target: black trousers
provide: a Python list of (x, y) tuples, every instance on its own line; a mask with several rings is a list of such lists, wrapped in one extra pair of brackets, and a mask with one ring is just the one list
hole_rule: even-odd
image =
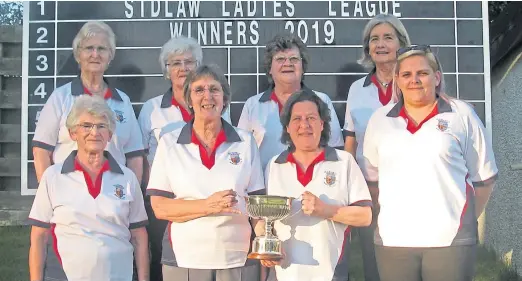
[(469, 245), (467, 246), (455, 246), (435, 248), (416, 248), (375, 246), (376, 256), (379, 273), (382, 281), (473, 281), (476, 257), (476, 245)]
[(359, 240), (361, 249), (365, 281), (380, 281), (375, 252), (374, 236), (375, 226), (375, 221), (370, 226), (366, 227), (361, 227), (355, 228), (359, 236)]
[(150, 205), (146, 205), (146, 209), (148, 217), (149, 223), (147, 227), (148, 236), (149, 240), (150, 254), (151, 252), (150, 261), (150, 281), (163, 281), (162, 266), (161, 262), (162, 254), (162, 242), (164, 233), (168, 222), (166, 221), (157, 219), (154, 214)]

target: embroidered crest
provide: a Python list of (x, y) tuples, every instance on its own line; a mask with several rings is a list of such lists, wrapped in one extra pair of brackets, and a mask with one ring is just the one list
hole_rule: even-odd
[(124, 116), (123, 112), (118, 110), (114, 110), (115, 115), (116, 119), (119, 123), (124, 123), (126, 122), (126, 118)]
[(437, 125), (437, 129), (442, 132), (445, 132), (448, 128), (448, 121), (443, 119), (437, 119), (438, 123)]
[(115, 186), (114, 184), (115, 189), (115, 193), (114, 193), (117, 198), (121, 199), (125, 199), (125, 195), (123, 186), (119, 185), (120, 184), (116, 184)]
[(329, 186), (333, 186), (336, 182), (336, 176), (335, 172), (330, 171), (326, 171), (325, 174), (324, 183)]
[(234, 165), (238, 165), (241, 161), (240, 154), (237, 152), (229, 152), (228, 155), (229, 155), (229, 159), (230, 163)]

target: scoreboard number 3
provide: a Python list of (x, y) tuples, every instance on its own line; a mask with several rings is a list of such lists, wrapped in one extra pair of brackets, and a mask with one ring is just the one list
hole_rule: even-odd
[(42, 72), (47, 70), (48, 69), (47, 56), (43, 55), (38, 55), (37, 57), (37, 61), (41, 64), (35, 66), (37, 70)]

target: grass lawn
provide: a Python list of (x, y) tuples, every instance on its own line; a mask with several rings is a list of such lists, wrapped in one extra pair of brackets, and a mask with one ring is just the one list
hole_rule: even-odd
[[(0, 281), (24, 281), (29, 280), (28, 269), (29, 227), (18, 226), (16, 227), (0, 227), (0, 249), (3, 249), (0, 253)], [(480, 248), (478, 252), (477, 274), (473, 281), (522, 281), (522, 278), (517, 275), (513, 269), (508, 267), (498, 260), (495, 253), (484, 248)], [(360, 248), (357, 243), (357, 238), (354, 237), (351, 256), (351, 271), (352, 281), (364, 281), (362, 271)]]

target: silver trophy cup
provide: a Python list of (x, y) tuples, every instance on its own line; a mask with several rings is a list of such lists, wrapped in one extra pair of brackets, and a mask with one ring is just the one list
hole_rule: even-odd
[(289, 215), (293, 198), (289, 197), (266, 195), (254, 195), (246, 197), (246, 209), (249, 216), (253, 218), (264, 219), (265, 223), (265, 236), (256, 236), (252, 243), (252, 251), (247, 257), (253, 259), (274, 260), (280, 260), (283, 258), (281, 241), (272, 232), (272, 225), (274, 221), (283, 219)]

